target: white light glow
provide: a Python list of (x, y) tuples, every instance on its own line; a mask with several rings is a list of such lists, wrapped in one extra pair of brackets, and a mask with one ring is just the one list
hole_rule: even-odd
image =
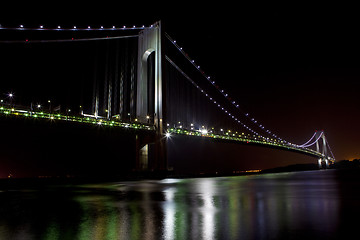
[(204, 135), (208, 134), (208, 130), (204, 129), (201, 129), (201, 133)]

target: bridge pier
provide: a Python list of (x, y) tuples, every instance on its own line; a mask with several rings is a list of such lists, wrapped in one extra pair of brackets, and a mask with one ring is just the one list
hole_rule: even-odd
[(167, 171), (166, 147), (166, 139), (161, 135), (156, 133), (152, 135), (139, 135), (141, 134), (136, 135), (136, 156), (135, 167), (134, 171), (143, 173), (150, 172), (155, 174), (159, 173), (163, 173)]
[(319, 157), (318, 162), (319, 169), (325, 169), (329, 168), (329, 160), (325, 158), (320, 158)]

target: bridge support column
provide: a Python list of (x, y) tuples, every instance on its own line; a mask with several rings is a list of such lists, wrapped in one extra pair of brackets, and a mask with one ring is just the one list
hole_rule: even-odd
[(151, 154), (150, 153), (152, 138), (151, 136), (142, 135), (138, 133), (135, 137), (135, 151), (136, 157), (135, 162), (134, 171), (138, 172), (142, 172), (147, 171), (151, 168), (151, 163), (149, 158)]
[(161, 174), (167, 172), (166, 143), (166, 139), (159, 134), (155, 134), (149, 135), (136, 135), (136, 159), (134, 171), (139, 172), (143, 173), (150, 172), (154, 174)]
[(319, 169), (325, 169), (329, 168), (329, 160), (325, 158), (320, 158), (319, 157), (318, 162)]
[(161, 23), (157, 22), (150, 27), (145, 29), (139, 33), (138, 48), (138, 60), (137, 83), (137, 91), (136, 116), (139, 122), (149, 124), (154, 124), (156, 132), (150, 141), (140, 142), (137, 148), (138, 155), (137, 158), (137, 168), (142, 171), (142, 166), (146, 166), (145, 162), (148, 162), (146, 170), (163, 172), (167, 170), (166, 138), (164, 138), (166, 118), (165, 95), (165, 81), (163, 81), (162, 72), (162, 61), (163, 57), (162, 46), (162, 36)]
[(149, 144), (146, 144), (146, 145), (139, 149), (137, 155), (138, 153), (138, 159), (136, 168), (141, 171), (146, 171), (148, 169), (149, 165)]

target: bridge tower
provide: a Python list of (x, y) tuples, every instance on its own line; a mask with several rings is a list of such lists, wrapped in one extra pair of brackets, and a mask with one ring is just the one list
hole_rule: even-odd
[(136, 150), (137, 154), (136, 161), (136, 170), (141, 171), (150, 171), (152, 170), (163, 171), (167, 169), (166, 149), (166, 140), (163, 136), (165, 119), (166, 114), (165, 111), (165, 81), (163, 81), (162, 66), (163, 57), (162, 48), (162, 37), (161, 22), (159, 21), (149, 27), (143, 29), (139, 34), (138, 42), (137, 79), (136, 117), (139, 122), (154, 125), (156, 130), (155, 135), (151, 137), (138, 135), (136, 137)]
[(327, 143), (326, 139), (325, 134), (324, 132), (321, 132), (321, 140), (319, 139), (320, 140), (316, 142), (316, 151), (320, 153), (320, 146), (319, 142), (323, 143), (321, 144), (321, 150), (322, 158), (321, 156), (318, 160), (318, 164), (320, 169), (323, 168), (328, 168), (329, 166), (329, 159), (330, 159), (328, 155), (327, 148)]

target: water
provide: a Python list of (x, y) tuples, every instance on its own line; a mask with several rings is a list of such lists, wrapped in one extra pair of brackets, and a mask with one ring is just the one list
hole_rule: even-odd
[(343, 172), (334, 170), (287, 173), (232, 177), (185, 179), (148, 180), (129, 182), (118, 182), (94, 184), (27, 186), (20, 189), (0, 186), (0, 239), (32, 239), (61, 240), (104, 239), (108, 240), (117, 239), (343, 239), (356, 233), (360, 207), (360, 178), (358, 172)]

